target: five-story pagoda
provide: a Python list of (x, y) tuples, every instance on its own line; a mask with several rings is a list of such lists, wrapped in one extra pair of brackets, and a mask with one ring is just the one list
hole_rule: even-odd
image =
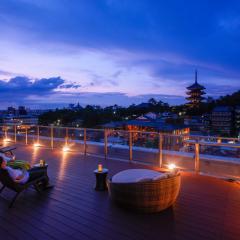
[(205, 87), (199, 84), (198, 85), (197, 76), (197, 70), (195, 70), (195, 83), (188, 87), (187, 88), (188, 91), (187, 92), (188, 97), (186, 98), (188, 101), (187, 105), (191, 108), (197, 108), (201, 105), (200, 104), (204, 99), (203, 95), (206, 93), (204, 91)]

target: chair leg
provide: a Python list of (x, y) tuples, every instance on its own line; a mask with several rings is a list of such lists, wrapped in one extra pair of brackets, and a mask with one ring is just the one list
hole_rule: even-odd
[(0, 193), (4, 190), (5, 186), (4, 184), (0, 190)]
[(39, 193), (41, 193), (41, 189), (40, 191), (38, 184), (36, 183), (34, 184), (33, 185), (35, 190)]
[(9, 205), (9, 208), (13, 208), (12, 207), (15, 202), (17, 198), (20, 193), (19, 191), (17, 194), (16, 192), (16, 194)]

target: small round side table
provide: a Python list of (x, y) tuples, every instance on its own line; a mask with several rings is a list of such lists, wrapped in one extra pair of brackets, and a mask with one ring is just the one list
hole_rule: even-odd
[(107, 190), (107, 184), (106, 182), (108, 171), (109, 170), (104, 168), (102, 171), (98, 171), (98, 169), (94, 170), (94, 173), (96, 177), (96, 183), (95, 190), (98, 191), (103, 191)]

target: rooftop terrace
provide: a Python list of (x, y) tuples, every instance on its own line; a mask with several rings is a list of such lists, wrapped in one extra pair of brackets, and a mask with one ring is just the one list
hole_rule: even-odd
[(95, 177), (93, 172), (99, 161), (110, 170), (109, 176), (127, 168), (147, 168), (142, 165), (103, 158), (72, 152), (64, 153), (58, 149), (34, 148), (30, 146), (17, 145), (16, 155), (18, 159), (27, 159), (32, 165), (41, 159), (45, 159), (49, 165), (49, 175), (55, 188), (40, 195), (33, 190), (29, 190), (22, 194), (12, 209), (8, 209), (6, 199), (12, 196), (12, 192), (5, 189), (0, 200), (0, 235), (2, 240), (19, 239), (82, 239), (156, 239), (239, 239), (240, 233), (240, 185), (235, 182), (229, 182), (216, 178), (189, 173), (182, 173), (182, 183), (179, 197), (173, 207), (157, 214), (141, 214), (124, 210), (113, 204), (110, 200), (107, 192), (98, 192), (94, 191)]

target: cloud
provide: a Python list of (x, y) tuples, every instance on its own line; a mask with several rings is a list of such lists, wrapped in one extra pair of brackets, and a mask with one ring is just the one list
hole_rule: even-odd
[(185, 102), (185, 98), (181, 96), (166, 95), (156, 94), (146, 94), (135, 96), (129, 96), (124, 93), (115, 92), (101, 93), (94, 92), (66, 93), (58, 92), (53, 95), (49, 95), (44, 97), (40, 96), (33, 96), (29, 97), (25, 103), (26, 105), (27, 102), (28, 106), (36, 108), (42, 107), (46, 108), (67, 107), (71, 103), (79, 103), (83, 106), (90, 104), (104, 106), (108, 106), (116, 104), (122, 106), (128, 106), (132, 104), (137, 104), (148, 101), (151, 97), (174, 105), (177, 101), (179, 105), (180, 104)]
[[(66, 106), (70, 103), (74, 103), (79, 102), (84, 105), (91, 104), (100, 105), (104, 106), (118, 104), (125, 106), (132, 104), (140, 103), (153, 97), (159, 100), (163, 100), (172, 104), (176, 101), (181, 104), (184, 100), (184, 98), (180, 96), (176, 96), (159, 94), (145, 94), (132, 96), (125, 93), (113, 92), (107, 92), (103, 93), (95, 92), (81, 92), (81, 85), (74, 83), (67, 83), (60, 77), (34, 79), (24, 76), (17, 76), (7, 81), (5, 80), (0, 80), (0, 88), (1, 94), (0, 96), (1, 106), (6, 108), (8, 106), (12, 105), (16, 106), (21, 104), (29, 107), (38, 108), (44, 107), (49, 108), (53, 107)], [(68, 91), (70, 89), (78, 90), (76, 92)]]
[[(7, 84), (0, 82), (5, 91), (3, 95), (14, 91), (23, 99), (37, 99), (43, 95), (42, 103), (48, 101), (59, 102), (64, 94), (68, 93), (66, 100), (74, 101), (81, 92), (94, 92), (96, 97), (96, 93), (103, 94), (111, 102), (131, 101), (130, 95), (137, 101), (137, 96), (149, 94), (169, 95), (185, 97), (185, 87), (192, 83), (195, 68), (199, 68), (199, 82), (207, 87), (207, 92), (221, 95), (240, 88), (240, 75), (239, 20), (240, 3), (234, 0), (230, 4), (225, 1), (219, 0), (217, 5), (214, 1), (205, 0), (197, 1), (185, 0), (184, 11), (182, 1), (175, 0), (171, 1), (104, 0), (94, 1), (77, 0), (65, 1), (10, 0), (1, 2), (0, 17), (0, 28), (1, 32), (0, 47), (0, 65), (5, 71), (0, 72), (0, 79), (12, 78), (11, 72), (20, 73), (13, 76), (28, 75), (29, 79), (12, 80)], [(116, 101), (106, 92), (115, 92)], [(62, 76), (58, 79), (49, 80), (51, 76)], [(224, 88), (231, 82), (232, 88)], [(168, 96), (167, 101), (173, 101)], [(35, 82), (36, 77), (41, 81)], [(125, 94), (123, 99), (121, 93)]]
[(13, 73), (7, 71), (1, 70), (0, 71), (0, 75), (9, 76), (13, 75)]
[(59, 88), (64, 89), (77, 89), (81, 87), (81, 85), (79, 84), (73, 83), (71, 84), (65, 84), (60, 86)]
[(30, 78), (23, 76), (19, 76), (12, 78), (8, 81), (0, 80), (0, 90), (4, 96), (5, 95), (11, 93), (18, 94), (16, 95), (33, 94), (40, 95), (45, 94), (49, 94), (55, 90), (62, 84), (64, 83), (64, 80), (59, 77), (47, 78), (38, 79), (32, 80)]

